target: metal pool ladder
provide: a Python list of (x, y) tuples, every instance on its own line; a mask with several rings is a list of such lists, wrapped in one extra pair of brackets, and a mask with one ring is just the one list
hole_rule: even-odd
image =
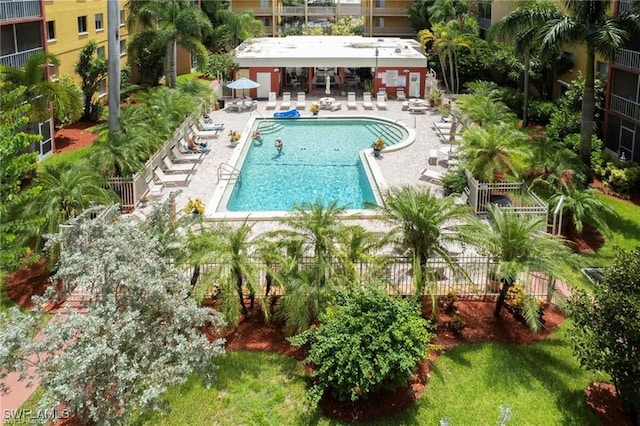
[(221, 163), (217, 170), (217, 174), (218, 184), (222, 179), (229, 180), (240, 180), (240, 170), (226, 163)]

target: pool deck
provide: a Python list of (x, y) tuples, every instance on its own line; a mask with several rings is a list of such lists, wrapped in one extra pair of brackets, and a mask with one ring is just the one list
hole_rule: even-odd
[[(441, 142), (431, 126), (434, 121), (441, 121), (441, 114), (437, 108), (429, 108), (426, 112), (417, 114), (402, 110), (402, 101), (388, 100), (386, 110), (378, 110), (374, 101), (374, 110), (365, 110), (359, 96), (357, 110), (347, 108), (346, 97), (336, 97), (336, 102), (342, 102), (342, 108), (336, 111), (320, 110), (320, 117), (358, 116), (365, 117), (377, 117), (398, 122), (415, 131), (415, 142), (401, 149), (383, 151), (380, 158), (375, 160), (386, 184), (387, 188), (405, 185), (428, 188), (437, 190), (440, 186), (422, 177), (422, 173), (426, 168), (443, 173), (447, 170), (446, 156), (442, 148), (448, 148), (450, 144)], [(219, 133), (217, 138), (209, 139), (211, 150), (205, 157), (204, 161), (198, 166), (188, 186), (181, 188), (165, 188), (162, 193), (163, 199), (171, 192), (180, 189), (176, 196), (176, 207), (179, 212), (183, 209), (189, 198), (201, 198), (207, 205), (205, 219), (209, 218), (213, 210), (212, 201), (216, 192), (220, 192), (226, 185), (227, 181), (218, 182), (218, 168), (224, 163), (233, 165), (238, 157), (243, 143), (250, 135), (252, 119), (258, 117), (271, 118), (278, 109), (266, 109), (267, 101), (259, 101), (257, 110), (238, 112), (234, 110), (226, 109), (216, 111), (211, 114), (214, 123), (224, 123), (224, 130)], [(242, 133), (241, 145), (233, 146), (229, 143), (227, 134), (232, 130)], [(299, 110), (302, 117), (311, 116), (309, 108), (316, 98), (308, 96), (306, 100), (307, 110)], [(438, 164), (429, 164), (428, 159), (431, 151), (439, 152)], [(254, 219), (259, 219), (259, 214), (252, 214)], [(295, 108), (295, 100), (290, 104)], [(266, 229), (272, 227), (266, 224)]]

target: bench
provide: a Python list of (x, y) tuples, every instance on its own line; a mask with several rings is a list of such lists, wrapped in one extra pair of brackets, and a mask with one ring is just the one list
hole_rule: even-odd
[(429, 107), (423, 106), (410, 106), (409, 108), (409, 112), (415, 114), (424, 114), (427, 112), (428, 108)]
[(431, 149), (429, 153), (428, 164), (433, 165), (437, 165), (438, 155), (438, 150), (434, 149)]

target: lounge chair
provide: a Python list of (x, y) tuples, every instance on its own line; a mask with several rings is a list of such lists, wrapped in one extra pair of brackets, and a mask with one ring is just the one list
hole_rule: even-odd
[(174, 163), (168, 156), (164, 156), (162, 160), (165, 167), (165, 172), (170, 173), (191, 173), (195, 172), (196, 163)]
[(305, 92), (298, 92), (297, 94), (296, 109), (300, 109), (302, 110), (306, 109), (306, 96)]
[(347, 95), (347, 107), (349, 110), (353, 109), (357, 109), (356, 95), (355, 92), (348, 92)]
[(379, 93), (378, 92), (376, 103), (377, 108), (380, 110), (385, 110), (387, 109), (387, 105), (385, 100), (385, 96)]
[(282, 102), (280, 104), (279, 109), (282, 110), (286, 110), (290, 109), (291, 103), (291, 93), (289, 92), (283, 92), (282, 98)]
[(155, 167), (153, 171), (155, 179), (158, 183), (164, 184), (166, 186), (187, 186), (190, 182), (192, 174), (188, 173), (184, 174), (175, 174), (169, 175), (164, 173), (164, 171), (159, 167)]
[(277, 105), (277, 97), (275, 92), (269, 92), (269, 95), (268, 100), (266, 105), (266, 109), (268, 110), (272, 109), (276, 109)]
[(200, 118), (196, 124), (199, 131), (220, 131), (224, 129), (224, 123), (208, 123), (202, 118)]
[(192, 125), (191, 124), (190, 128), (193, 134), (195, 134), (198, 138), (202, 138), (206, 139), (211, 138), (217, 138), (218, 134), (222, 129), (212, 130), (199, 130), (196, 126)]
[(397, 100), (400, 101), (405, 101), (406, 99), (406, 95), (404, 91), (404, 89), (400, 89), (400, 87), (397, 91)]
[(202, 162), (205, 153), (203, 152), (197, 153), (193, 151), (189, 152), (185, 150), (181, 151), (175, 144), (171, 149), (171, 153), (173, 157), (174, 162), (188, 162), (197, 163)]
[(382, 97), (384, 101), (387, 101), (387, 95), (386, 88), (380, 88), (378, 92), (376, 98), (378, 98)]
[(372, 101), (371, 93), (369, 92), (364, 92), (363, 95), (363, 106), (365, 110), (372, 110), (374, 107)]
[(342, 106), (342, 103), (340, 102), (335, 102), (331, 104), (330, 109), (332, 111), (334, 111), (341, 110)]
[(427, 168), (420, 174), (424, 177), (428, 179), (426, 180), (431, 180), (440, 183), (441, 180), (444, 174), (441, 172), (433, 170)]
[(431, 165), (435, 165), (437, 164), (438, 156), (438, 150), (436, 149), (431, 149), (429, 153), (428, 163)]

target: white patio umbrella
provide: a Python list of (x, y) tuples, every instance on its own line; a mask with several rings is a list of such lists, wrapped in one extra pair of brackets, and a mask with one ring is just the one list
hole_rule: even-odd
[(326, 77), (326, 83), (325, 94), (329, 95), (331, 92), (330, 86), (331, 84), (331, 78), (328, 74)]
[(251, 89), (255, 88), (260, 87), (260, 84), (256, 82), (245, 77), (242, 77), (226, 85), (229, 88), (236, 90), (243, 90), (243, 96), (245, 89)]

